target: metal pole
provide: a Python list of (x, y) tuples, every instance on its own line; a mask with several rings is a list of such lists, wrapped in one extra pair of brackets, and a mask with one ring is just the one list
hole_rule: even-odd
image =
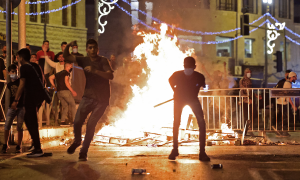
[[(268, 61), (267, 46), (267, 22), (265, 25), (266, 28), (265, 33), (265, 64), (264, 71), (265, 69), (264, 75), (265, 73), (264, 78), (265, 84), (265, 88), (267, 88), (268, 82)], [(267, 5), (267, 8), (266, 13), (270, 12), (269, 11), (269, 5)], [(268, 16), (266, 14), (266, 21), (268, 20)]]
[(21, 1), (18, 7), (18, 49), (26, 48), (26, 13), (25, 0), (21, 0)]
[[(94, 8), (95, 13), (94, 11), (95, 15), (94, 13), (95, 18), (95, 22), (94, 25), (95, 23), (94, 34), (94, 38), (98, 44), (99, 35), (98, 30), (99, 25), (98, 24), (98, 20), (99, 16), (98, 11), (98, 5), (99, 7), (98, 2), (98, 0), (94, 0), (94, 6), (95, 10)], [(99, 47), (99, 44), (98, 45)]]
[[(238, 65), (238, 39), (236, 39), (236, 54), (235, 65)], [(239, 10), (238, 12), (239, 3), (238, 2), (240, 1), (237, 1), (237, 5), (236, 20), (236, 28), (238, 28), (238, 14)], [(236, 30), (236, 38), (238, 35), (238, 30)]]
[[(11, 40), (12, 36), (11, 37), (12, 31), (12, 26), (11, 28), (12, 22), (11, 23), (12, 14), (11, 16), (12, 10), (12, 1), (10, 0), (6, 0), (6, 44), (7, 50), (6, 63), (6, 67), (9, 67), (11, 63), (12, 49), (12, 44)], [(5, 115), (7, 111), (9, 106), (10, 100), (10, 93), (7, 91), (6, 90), (5, 97)], [(6, 76), (7, 83), (11, 82), (9, 76)]]
[[(12, 38), (11, 34), (12, 26), (11, 28), (12, 22), (11, 23), (12, 18), (12, 14), (11, 16), (12, 10), (12, 4), (11, 0), (6, 0), (6, 45), (7, 49), (6, 60), (6, 67), (9, 67), (11, 63), (12, 51), (12, 45), (11, 38)], [(10, 95), (9, 91), (5, 91), (5, 115), (7, 112), (9, 107), (10, 101)], [(14, 144), (14, 141), (13, 132), (11, 129), (11, 132), (9, 140), (9, 144)], [(10, 82), (10, 78), (7, 74), (6, 76), (6, 79), (7, 83)]]
[(284, 68), (284, 72), (286, 72), (287, 68), (287, 53), (286, 40), (285, 33), (286, 35), (286, 31), (284, 28), (284, 61), (285, 65)]

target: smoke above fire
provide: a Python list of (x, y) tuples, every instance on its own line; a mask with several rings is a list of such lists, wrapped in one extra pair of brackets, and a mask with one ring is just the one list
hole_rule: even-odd
[[(173, 92), (168, 81), (169, 77), (176, 71), (183, 70), (183, 61), (185, 57), (194, 55), (194, 50), (192, 49), (180, 50), (176, 37), (172, 38), (165, 35), (168, 28), (166, 24), (161, 24), (161, 33), (147, 33), (141, 32), (140, 35), (143, 36), (143, 42), (136, 47), (133, 53), (134, 62), (129, 62), (115, 72), (115, 77), (119, 77), (112, 84), (112, 90), (117, 86), (125, 92), (118, 91), (116, 96), (112, 99), (113, 103), (108, 112), (107, 117), (109, 121), (109, 125), (103, 127), (98, 133), (100, 135), (105, 135), (123, 137), (129, 138), (132, 137), (142, 136), (145, 131), (157, 132), (163, 127), (173, 127), (173, 102), (168, 103), (160, 107), (154, 108), (154, 105), (166, 100), (173, 98)], [(182, 115), (187, 120), (188, 116), (192, 111), (188, 108), (184, 108)], [(119, 104), (125, 105), (126, 102), (126, 108)], [(138, 70), (140, 72), (134, 72)]]

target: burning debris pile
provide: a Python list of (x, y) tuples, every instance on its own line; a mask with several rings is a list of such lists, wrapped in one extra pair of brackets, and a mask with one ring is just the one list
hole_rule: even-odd
[[(110, 136), (106, 135), (97, 134), (94, 139), (94, 141), (106, 144), (117, 144), (123, 146), (137, 146), (135, 145), (141, 146), (156, 147), (167, 146), (171, 146), (173, 141), (172, 132), (172, 127), (163, 127), (158, 131), (161, 133), (145, 132), (138, 137), (134, 138), (124, 138), (120, 137), (112, 136), (112, 132)], [(234, 144), (239, 138), (238, 133), (233, 131), (229, 129), (227, 124), (222, 124), (222, 130), (214, 132), (207, 132), (207, 139), (208, 145), (227, 145)], [(180, 129), (179, 140), (179, 145), (194, 145), (199, 144), (199, 130), (185, 129)]]

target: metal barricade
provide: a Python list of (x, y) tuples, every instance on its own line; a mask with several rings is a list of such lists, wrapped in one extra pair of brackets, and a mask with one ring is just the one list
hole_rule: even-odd
[[(291, 101), (297, 108), (300, 104), (300, 89), (265, 88), (233, 88), (231, 89), (222, 89), (202, 90), (199, 96), (207, 126), (207, 130), (221, 130), (221, 124), (226, 123), (233, 130), (243, 130), (247, 120), (251, 121), (249, 131), (297, 131), (296, 123), (300, 120), (299, 110), (295, 111), (291, 109)], [(285, 99), (283, 104), (281, 99)], [(299, 131), (300, 129), (300, 123), (299, 125)]]

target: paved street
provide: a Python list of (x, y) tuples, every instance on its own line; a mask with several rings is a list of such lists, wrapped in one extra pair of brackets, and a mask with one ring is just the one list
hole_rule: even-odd
[[(32, 159), (27, 158), (24, 154), (5, 160), (0, 163), (0, 169), (1, 179), (40, 179), (44, 180), (57, 179), (87, 179), (91, 180), (102, 179), (207, 179), (212, 180), (229, 179), (233, 180), (264, 179), (273, 180), (290, 179), (299, 179), (300, 173), (300, 165), (299, 146), (217, 146), (207, 147), (207, 152), (210, 156), (212, 160), (206, 163), (198, 160), (198, 146), (185, 146), (180, 147), (180, 157), (175, 161), (169, 161), (167, 157), (172, 147), (149, 148), (145, 147), (92, 146), (88, 155), (89, 158), (87, 162), (78, 162), (78, 149), (73, 156), (66, 153), (67, 147), (63, 146), (47, 149), (46, 152), (53, 152), (53, 157), (44, 157)], [(147, 170), (147, 173), (142, 175), (131, 175), (131, 168), (143, 168)], [(224, 169), (211, 169), (211, 164), (222, 164)]]

